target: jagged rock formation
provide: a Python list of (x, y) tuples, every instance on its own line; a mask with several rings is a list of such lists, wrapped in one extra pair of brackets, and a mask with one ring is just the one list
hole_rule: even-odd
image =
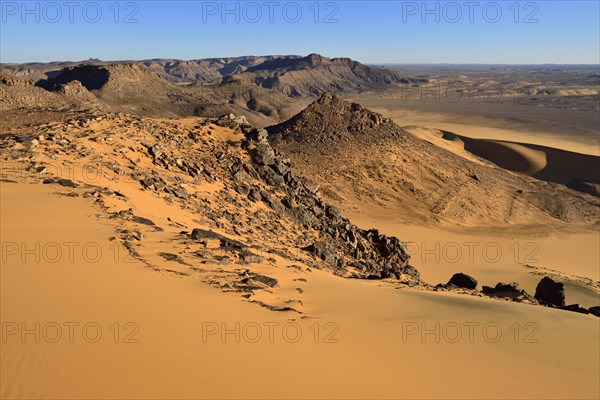
[[(287, 56), (242, 57), (185, 61), (156, 59), (137, 62), (125, 61), (108, 63), (93, 59), (78, 63), (68, 62), (17, 64), (0, 64), (0, 71), (34, 83), (52, 93), (60, 93), (62, 85), (77, 81), (88, 91), (98, 98), (103, 110), (132, 113), (139, 115), (172, 117), (193, 115), (213, 118), (228, 113), (246, 116), (254, 125), (263, 126), (286, 120), (303, 108), (318, 95), (327, 91), (350, 92), (369, 90), (383, 90), (392, 86), (416, 81), (389, 70), (369, 67), (348, 59), (329, 59), (316, 54), (305, 57)], [(69, 99), (67, 104), (88, 107), (91, 97), (79, 90), (76, 96)], [(12, 99), (4, 102), (5, 109), (24, 103), (13, 98), (27, 94), (13, 90), (6, 96)], [(48, 94), (37, 90), (43, 103)]]
[(455, 273), (448, 282), (447, 285), (453, 285), (460, 288), (473, 289), (477, 288), (477, 280), (470, 276), (462, 273)]
[(158, 74), (166, 80), (177, 83), (217, 82), (227, 76), (242, 72), (251, 67), (276, 58), (300, 58), (300, 56), (271, 56), (250, 56), (215, 58), (192, 60), (162, 59), (152, 59), (136, 61), (123, 61), (107, 62), (97, 59), (92, 59), (75, 62), (27, 63), (19, 64), (0, 64), (0, 70), (22, 79), (26, 79), (34, 82), (56, 76), (64, 69), (80, 66), (134, 63), (142, 64)]
[[(409, 265), (409, 256), (405, 246), (396, 238), (383, 235), (376, 230), (362, 230), (343, 217), (339, 210), (321, 199), (318, 186), (296, 173), (286, 159), (266, 141), (264, 132), (251, 128), (243, 119), (232, 115), (209, 121), (165, 122), (112, 114), (103, 116), (74, 119), (64, 124), (42, 125), (32, 136), (6, 136), (2, 138), (3, 156), (25, 160), (28, 169), (46, 183), (84, 189), (91, 186), (84, 180), (47, 175), (60, 169), (51, 160), (74, 165), (94, 165), (100, 176), (113, 175), (128, 183), (111, 189), (112, 182), (103, 180), (105, 195), (118, 192), (127, 199), (127, 192), (144, 190), (168, 205), (175, 205), (202, 217), (178, 239), (189, 246), (200, 246), (196, 253), (206, 257), (211, 240), (217, 240), (216, 247), (232, 255), (241, 268), (267, 247), (284, 258), (327, 269), (342, 276), (373, 279), (390, 278), (412, 285), (422, 284), (417, 270)], [(143, 238), (138, 229), (126, 229), (121, 236), (124, 245), (135, 258), (144, 258)], [(124, 210), (112, 216), (156, 229), (167, 229), (153, 220)], [(242, 125), (247, 135), (226, 140), (213, 137), (212, 131), (220, 127), (227, 132), (240, 131)], [(181, 254), (163, 256), (164, 257), (194, 265)], [(115, 151), (97, 150), (95, 143), (108, 146)], [(208, 198), (205, 187), (215, 187), (216, 192)]]
[(515, 282), (509, 283), (497, 283), (495, 287), (483, 286), (482, 289), (482, 293), (492, 297), (507, 298), (511, 299), (515, 301), (522, 301), (526, 300), (531, 302), (536, 301), (525, 290), (519, 289), (519, 285)]
[[(371, 278), (402, 278), (410, 282), (420, 282), (418, 271), (408, 265), (409, 257), (405, 245), (396, 238), (383, 236), (376, 230), (365, 231), (358, 228), (340, 214), (339, 209), (325, 203), (317, 193), (318, 188), (295, 175), (288, 160), (283, 159), (258, 132), (250, 132), (249, 137), (261, 138), (256, 141), (250, 140), (246, 148), (253, 156), (255, 170), (264, 182), (284, 190), (284, 198), (271, 196), (268, 192), (257, 193), (251, 189), (247, 191), (253, 200), (260, 199), (268, 204), (274, 210), (287, 215), (306, 227), (311, 226), (320, 233), (321, 239), (303, 248), (327, 263), (341, 269), (350, 268), (356, 272), (357, 276)], [(234, 178), (241, 173), (252, 176), (254, 171), (246, 168), (234, 172)]]

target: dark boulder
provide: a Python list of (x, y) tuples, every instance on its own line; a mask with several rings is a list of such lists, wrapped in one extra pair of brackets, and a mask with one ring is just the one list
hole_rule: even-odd
[(455, 273), (448, 282), (448, 285), (453, 285), (460, 288), (473, 289), (477, 288), (477, 281), (472, 277), (463, 273)]
[(274, 198), (270, 200), (268, 204), (275, 212), (282, 214), (285, 210), (286, 208), (278, 198)]
[(588, 310), (589, 313), (598, 317), (600, 317), (600, 306), (592, 306), (594, 307), (590, 307)]
[(545, 304), (561, 307), (565, 306), (565, 296), (564, 287), (562, 283), (555, 282), (555, 281), (548, 277), (544, 277), (538, 284), (536, 288), (535, 298), (539, 301)]
[(57, 184), (61, 186), (73, 188), (80, 186), (68, 179), (64, 179), (50, 178), (52, 179), (47, 179), (43, 180), (42, 184)]
[(277, 279), (269, 277), (264, 275), (258, 274), (251, 274), (250, 277), (251, 280), (264, 284), (270, 287), (274, 287), (278, 285), (278, 283)]
[(401, 274), (409, 278), (409, 280), (416, 282), (421, 282), (421, 279), (419, 271), (414, 267), (408, 264), (399, 269), (399, 270)]
[(201, 241), (201, 240), (212, 239), (219, 240), (220, 247), (240, 249), (245, 248), (244, 244), (240, 242), (226, 237), (211, 230), (207, 230), (199, 228), (194, 228), (190, 235), (191, 239)]
[(271, 165), (275, 163), (275, 155), (274, 151), (269, 144), (262, 142), (258, 144), (256, 149), (254, 158), (256, 162), (260, 165), (266, 166)]
[(330, 264), (335, 265), (336, 263), (336, 257), (334, 253), (328, 249), (326, 245), (320, 241), (316, 242), (301, 249), (315, 255), (322, 260)]

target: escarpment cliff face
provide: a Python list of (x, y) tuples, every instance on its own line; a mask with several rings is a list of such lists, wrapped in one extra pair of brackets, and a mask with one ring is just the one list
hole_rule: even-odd
[(316, 54), (311, 54), (305, 57), (286, 57), (270, 59), (260, 64), (248, 68), (243, 72), (225, 77), (223, 81), (230, 81), (235, 80), (249, 82), (261, 87), (274, 89), (283, 92), (287, 95), (293, 97), (319, 96), (325, 92), (352, 93), (389, 88), (396, 85), (426, 82), (427, 80), (402, 76), (398, 72), (386, 69), (367, 66), (348, 58), (329, 58)]

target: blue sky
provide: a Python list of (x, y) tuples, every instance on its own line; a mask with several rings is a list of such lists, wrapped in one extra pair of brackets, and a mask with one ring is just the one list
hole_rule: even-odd
[(160, 58), (192, 59), (244, 55), (287, 54), (303, 55), (314, 52), (330, 57), (346, 56), (367, 63), (518, 63), (600, 64), (600, 1), (444, 1), (231, 1), (68, 1), (10, 1), (0, 0), (0, 62), (59, 61), (98, 58), (105, 60)]

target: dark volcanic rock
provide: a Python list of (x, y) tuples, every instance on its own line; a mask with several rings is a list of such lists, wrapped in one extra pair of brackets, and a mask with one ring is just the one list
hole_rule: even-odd
[(600, 317), (600, 306), (592, 306), (594, 307), (590, 307), (588, 310), (589, 313), (598, 317)]
[(248, 194), (249, 199), (255, 202), (262, 200), (262, 198), (261, 194), (259, 190), (252, 188), (249, 192), (249, 196)]
[(356, 103), (349, 103), (330, 93), (324, 93), (320, 98), (311, 104), (307, 108), (290, 119), (280, 124), (268, 127), (269, 138), (277, 142), (281, 140), (291, 140), (301, 143), (312, 143), (320, 145), (340, 143), (357, 136), (366, 136), (370, 140), (374, 140), (378, 137), (401, 139), (404, 135), (399, 127), (395, 126), (391, 120), (385, 118), (380, 114), (371, 111)]
[(408, 264), (409, 256), (406, 246), (399, 239), (382, 235), (376, 230), (363, 230), (350, 223), (337, 208), (324, 202), (318, 193), (319, 186), (302, 177), (295, 176), (288, 160), (282, 159), (281, 155), (272, 148), (264, 134), (259, 135), (257, 131), (250, 131), (246, 137), (254, 165), (245, 168), (256, 172), (255, 179), (260, 179), (269, 186), (263, 189), (250, 188), (248, 196), (251, 201), (264, 201), (281, 218), (289, 218), (302, 224), (305, 229), (313, 230), (318, 236), (314, 243), (302, 248), (327, 264), (336, 267), (340, 273), (363, 278), (381, 279), (386, 278), (399, 279), (408, 284), (420, 284), (421, 280), (417, 270)]
[(508, 298), (515, 300), (531, 299), (531, 296), (525, 291), (518, 288), (518, 284), (514, 282), (508, 284), (504, 283), (498, 283), (495, 287), (483, 286), (482, 291), (484, 294), (495, 297)]
[(549, 305), (561, 307), (565, 306), (565, 298), (564, 287), (562, 283), (555, 282), (555, 281), (548, 277), (544, 277), (538, 284), (536, 288), (535, 298), (541, 302)]
[(324, 261), (328, 263), (333, 265), (336, 261), (336, 257), (334, 253), (328, 249), (328, 247), (322, 241), (318, 241), (302, 249), (306, 251), (315, 255)]
[(142, 224), (151, 226), (155, 226), (155, 223), (151, 220), (147, 218), (133, 215), (132, 217), (132, 221)]
[(226, 237), (210, 230), (206, 230), (199, 228), (194, 228), (190, 235), (191, 239), (195, 240), (216, 239), (220, 241), (220, 247), (227, 247), (241, 249), (245, 247), (243, 243), (237, 241)]
[(78, 187), (78, 185), (72, 181), (67, 179), (58, 179), (53, 178), (49, 179), (46, 179), (41, 183), (46, 184), (58, 184), (61, 186), (74, 188)]
[(452, 276), (452, 278), (448, 281), (448, 285), (452, 284), (453, 285), (461, 288), (474, 289), (477, 287), (477, 281), (472, 277), (463, 273), (457, 273)]
[(406, 265), (400, 269), (400, 272), (416, 282), (421, 282), (421, 279), (420, 274), (416, 268), (410, 265)]
[(269, 277), (264, 275), (258, 274), (253, 274), (249, 276), (251, 280), (259, 282), (264, 284), (270, 287), (274, 287), (278, 285), (278, 283), (277, 279)]
[(275, 163), (275, 154), (273, 149), (266, 143), (259, 143), (256, 148), (254, 158), (257, 163), (262, 166), (271, 165)]
[(576, 312), (584, 314), (588, 314), (589, 312), (588, 310), (582, 307), (578, 304), (570, 304), (572, 305), (562, 306), (561, 309), (569, 311)]

